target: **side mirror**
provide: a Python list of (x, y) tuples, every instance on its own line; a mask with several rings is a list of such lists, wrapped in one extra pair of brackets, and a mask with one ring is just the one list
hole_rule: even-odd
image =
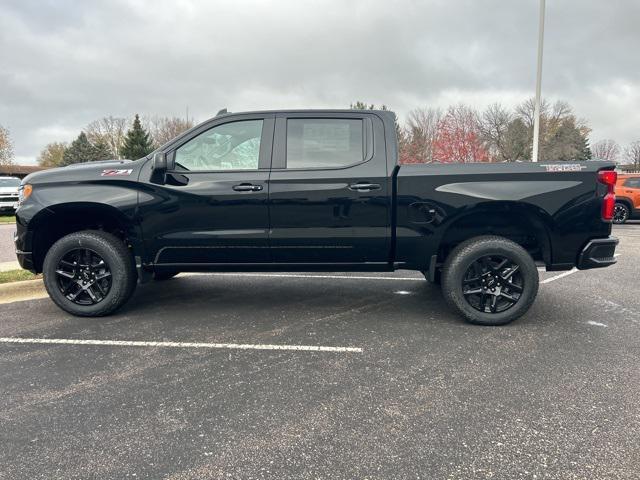
[(168, 167), (167, 162), (167, 157), (165, 153), (161, 152), (156, 152), (153, 156), (153, 169), (154, 173), (162, 173), (166, 172)]

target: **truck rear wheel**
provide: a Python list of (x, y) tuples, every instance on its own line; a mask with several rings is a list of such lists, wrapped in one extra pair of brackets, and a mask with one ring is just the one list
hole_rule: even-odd
[(51, 299), (64, 311), (77, 316), (96, 317), (108, 315), (120, 307), (131, 297), (136, 286), (136, 274), (134, 262), (131, 254), (123, 242), (112, 234), (100, 231), (82, 231), (70, 234), (58, 240), (47, 252), (43, 266), (44, 284)]
[(442, 274), (442, 288), (443, 294), (449, 305), (463, 315), (468, 322), (481, 325), (506, 325), (526, 313), (535, 299), (538, 291), (539, 279), (535, 263), (527, 251), (517, 244), (505, 238), (496, 236), (481, 236), (466, 241), (456, 247), (447, 258)]

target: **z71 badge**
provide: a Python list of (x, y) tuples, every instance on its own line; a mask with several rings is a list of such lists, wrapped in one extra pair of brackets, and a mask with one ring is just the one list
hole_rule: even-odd
[(101, 176), (128, 176), (132, 174), (133, 169), (106, 169), (102, 171)]

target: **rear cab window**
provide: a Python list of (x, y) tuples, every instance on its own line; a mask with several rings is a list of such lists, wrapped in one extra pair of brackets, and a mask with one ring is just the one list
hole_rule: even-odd
[(366, 156), (365, 133), (364, 123), (362, 119), (337, 118), (288, 118), (286, 129), (286, 169), (294, 169), (343, 168), (363, 162)]

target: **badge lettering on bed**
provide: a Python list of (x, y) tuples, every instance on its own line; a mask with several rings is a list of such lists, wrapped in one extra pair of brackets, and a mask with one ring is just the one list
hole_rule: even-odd
[(543, 164), (539, 166), (546, 168), (547, 172), (578, 172), (588, 167), (586, 165), (576, 164)]

